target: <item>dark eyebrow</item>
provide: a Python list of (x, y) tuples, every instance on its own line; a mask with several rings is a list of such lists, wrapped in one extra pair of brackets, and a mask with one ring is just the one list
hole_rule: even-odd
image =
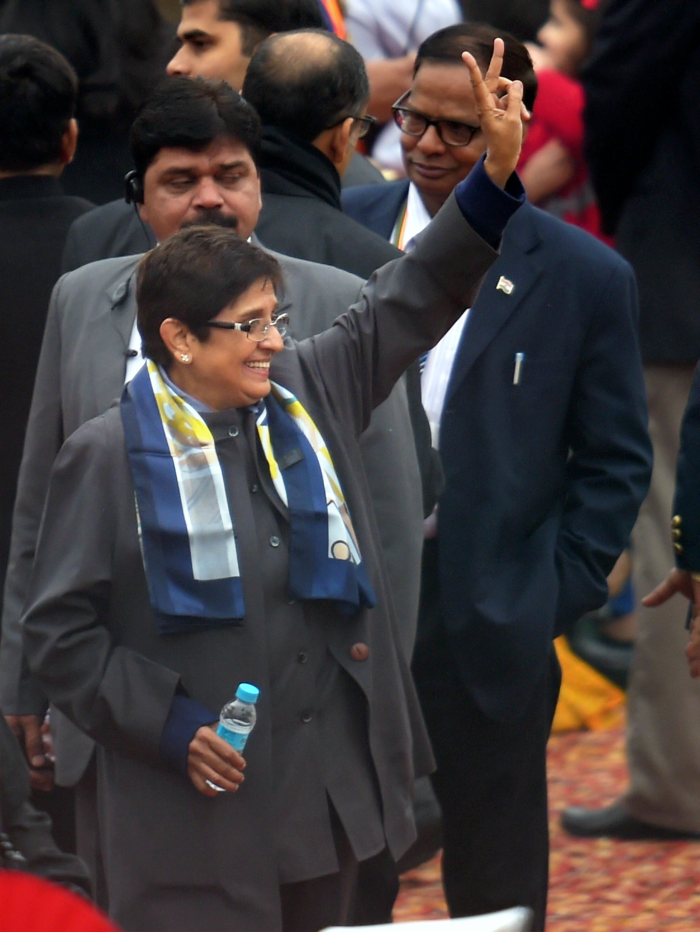
[(194, 39), (202, 38), (207, 39), (211, 38), (210, 34), (200, 29), (192, 29), (177, 36), (181, 43)]
[(195, 175), (195, 170), (188, 166), (171, 166), (163, 171), (159, 178), (166, 178), (178, 175)]
[[(252, 309), (244, 314), (239, 322), (248, 322), (254, 319), (265, 319), (265, 312), (261, 307), (256, 309)], [(280, 311), (279, 304), (276, 305), (271, 312), (271, 317), (275, 317)]]

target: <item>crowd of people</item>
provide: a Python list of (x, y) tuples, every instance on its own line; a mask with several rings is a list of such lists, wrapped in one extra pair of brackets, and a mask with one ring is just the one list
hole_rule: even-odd
[[(628, 693), (630, 789), (610, 807), (565, 810), (562, 824), (575, 835), (627, 838), (700, 837), (700, 379), (692, 380), (700, 352), (700, 130), (700, 8), (690, 0), (552, 0), (550, 5), (468, 0), (181, 0), (177, 7), (142, 0), (0, 1), (0, 264), (8, 356), (0, 378), (9, 431), (0, 479), (0, 572), (4, 581), (0, 649), (0, 868), (37, 874), (93, 901), (122, 930), (309, 930), (390, 922), (401, 869), (442, 850), (442, 886), (455, 918), (527, 906), (535, 932), (545, 929), (549, 854), (546, 751), (562, 678), (554, 640), (608, 600), (610, 573), (631, 546), (634, 591), (642, 597)], [(216, 731), (220, 711), (241, 682), (258, 686), (257, 723), (242, 755)]]

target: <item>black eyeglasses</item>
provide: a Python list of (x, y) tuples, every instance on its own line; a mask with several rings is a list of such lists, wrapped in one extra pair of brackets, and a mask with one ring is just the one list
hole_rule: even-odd
[(289, 325), (290, 319), (288, 314), (283, 313), (268, 321), (261, 318), (256, 318), (244, 323), (213, 320), (205, 322), (201, 326), (227, 330), (236, 330), (246, 333), (247, 338), (255, 342), (261, 342), (268, 336), (270, 329), (274, 326), (281, 338), (286, 335)]
[(347, 114), (326, 127), (326, 129), (331, 129), (343, 122), (350, 117), (356, 122), (360, 124), (358, 138), (362, 139), (367, 135), (370, 130), (376, 123), (376, 118), (370, 115), (359, 116), (355, 116), (351, 114)]
[(411, 93), (410, 89), (399, 98), (392, 107), (392, 111), (395, 123), (404, 134), (415, 137), (422, 137), (430, 126), (434, 126), (439, 137), (445, 145), (456, 147), (463, 147), (469, 145), (475, 135), (479, 131), (480, 127), (457, 121), (443, 119), (433, 120), (413, 110), (401, 106), (408, 98)]

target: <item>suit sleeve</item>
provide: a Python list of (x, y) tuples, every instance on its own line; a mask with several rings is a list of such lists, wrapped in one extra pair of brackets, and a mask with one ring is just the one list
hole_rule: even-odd
[(673, 532), (676, 555), (676, 562), (679, 568), (692, 572), (700, 572), (700, 366), (696, 371), (681, 428), (681, 444), (677, 467), (676, 486), (673, 514)]
[(329, 398), (339, 418), (354, 425), (356, 435), (366, 428), (373, 409), (384, 400), (399, 377), (420, 354), (433, 346), (467, 307), (473, 304), (484, 276), (499, 254), (488, 242), (498, 239), (510, 215), (523, 202), (522, 188), (516, 178), (512, 195), (499, 189), (488, 180), (482, 167), (476, 167), (451, 196), (419, 239), (413, 251), (379, 269), (364, 287), (357, 304), (338, 320), (332, 329), (300, 345), (300, 357), (315, 367), (317, 376), (325, 383)]
[(114, 472), (116, 434), (108, 432), (105, 416), (86, 423), (70, 437), (57, 457), (51, 477), (23, 623), (25, 649), (32, 672), (37, 675), (53, 703), (85, 733), (107, 747), (155, 763), (161, 761), (161, 737), (179, 682), (178, 674), (117, 643), (107, 627), (114, 553), (118, 522), (118, 495), (127, 494)]
[(55, 286), (50, 303), (27, 427), (15, 501), (7, 576), (4, 591), (2, 622), (2, 648), (0, 652), (0, 703), (5, 714), (44, 714), (47, 702), (36, 680), (29, 675), (23, 656), (20, 621), (26, 597), (52, 464), (62, 444), (64, 434), (61, 407), (61, 325), (63, 279)]
[(590, 323), (573, 390), (567, 439), (570, 453), (566, 469), (566, 494), (556, 551), (560, 590), (555, 623), (555, 635), (574, 622), (584, 613), (603, 604), (607, 596), (606, 577), (626, 544), (650, 481), (652, 454), (647, 427), (646, 396), (637, 336), (637, 301), (635, 280), (628, 265), (619, 260), (598, 296), (598, 309)]

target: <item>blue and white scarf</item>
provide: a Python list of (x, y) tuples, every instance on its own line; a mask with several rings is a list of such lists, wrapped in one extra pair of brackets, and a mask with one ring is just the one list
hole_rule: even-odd
[[(140, 541), (152, 607), (160, 614), (160, 633), (173, 633), (229, 624), (246, 616), (234, 532), (234, 517), (230, 512), (223, 475), (212, 434), (200, 414), (167, 384), (156, 365), (149, 360), (125, 389), (120, 403), (128, 457), (135, 489)], [(326, 444), (308, 412), (291, 392), (274, 383), (271, 394), (257, 406), (256, 426), (275, 489), (288, 509), (290, 522), (289, 591), (294, 598), (333, 600), (344, 614), (352, 614), (362, 607), (371, 607), (377, 602), (363, 563), (347, 505)]]

